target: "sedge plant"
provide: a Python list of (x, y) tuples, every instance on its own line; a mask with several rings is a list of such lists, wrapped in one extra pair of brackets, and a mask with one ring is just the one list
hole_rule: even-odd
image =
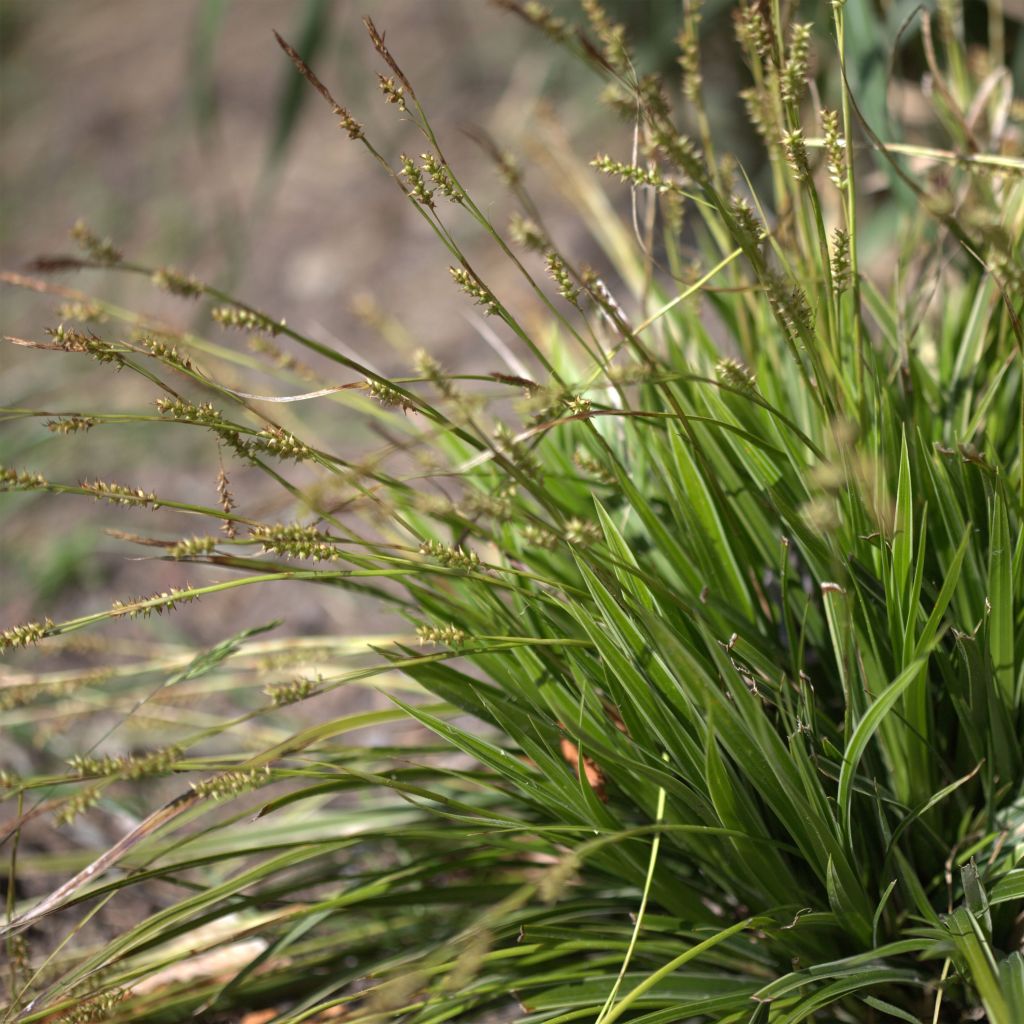
[[(369, 20), (383, 98), (417, 138), (407, 154), (390, 155), (285, 39), (279, 45), (340, 126), (339, 144), (359, 146), (433, 230), (453, 283), (487, 320), (507, 363), (488, 375), (453, 374), (423, 351), (404, 377), (385, 378), (265, 310), (178, 270), (140, 265), (79, 224), (80, 255), (41, 260), (37, 272), (96, 268), (142, 276), (254, 340), (248, 350), (80, 295), (62, 323), (21, 342), (140, 376), (154, 404), (140, 411), (6, 409), (7, 420), (41, 420), (60, 436), (122, 428), (201, 432), (221, 462), (218, 503), (140, 488), (129, 479), (51, 479), (30, 465), (3, 468), (2, 490), (151, 512), (153, 529), (121, 538), (191, 568), (196, 584), (4, 629), (1, 643), (12, 659), (37, 654), (78, 632), (281, 581), (344, 589), (387, 608), (405, 628), (382, 636), (273, 637), (248, 629), (202, 651), (155, 643), (98, 671), (12, 670), (0, 694), (10, 737), (51, 716), (134, 715), (150, 744), (135, 753), (92, 750), (28, 776), (5, 771), (7, 1021), (227, 1021), (359, 1021), (817, 1022), (1024, 1021), (1024, 356), (1024, 193), (1019, 102), (1006, 99), (1001, 33), (984, 53), (966, 50), (958, 4), (919, 17), (946, 146), (892, 145), (862, 116), (845, 70), (847, 5), (818, 5), (815, 25), (790, 19), (779, 2), (739, 4), (734, 25), (749, 84), (742, 96), (765, 157), (756, 175), (725, 151), (706, 110), (697, 1), (680, 5), (678, 82), (640, 73), (625, 32), (596, 0), (584, 0), (575, 21), (533, 3), (500, 0), (506, 10), (601, 75), (627, 145), (586, 165), (562, 152), (559, 167), (604, 270), (559, 246), (515, 162), (489, 146), (519, 211), (507, 227), (472, 200), (401, 64)], [(116, 843), (60, 860), (64, 875), (43, 895), (20, 897), (13, 882), (34, 864), (18, 837), (40, 816), (65, 824), (119, 805), (131, 793), (148, 805)], [(511, 309), (458, 244), (464, 224), (490, 239), (535, 300), (529, 319)], [(331, 425), (358, 413), (387, 428), (387, 445), (368, 454), (327, 449)], [(284, 511), (275, 522), (231, 494), (237, 463), (262, 472)], [(326, 717), (315, 703), (365, 684), (388, 694), (388, 708)], [(115, 935), (89, 925), (138, 891), (158, 894)], [(860, 187), (861, 177), (880, 174), (913, 200), (899, 216)], [(274, 376), (277, 392), (239, 387), (247, 366)], [(10, 274), (5, 282), (64, 293), (44, 277)], [(869, 230), (888, 267), (866, 266), (862, 244)], [(332, 370), (315, 378), (300, 360), (306, 348)], [(374, 743), (365, 729), (409, 727)]]

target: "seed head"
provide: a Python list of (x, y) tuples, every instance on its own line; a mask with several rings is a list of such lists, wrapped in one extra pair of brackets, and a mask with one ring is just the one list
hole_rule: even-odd
[(720, 359), (715, 368), (715, 374), (719, 381), (735, 389), (748, 392), (755, 390), (756, 386), (756, 377), (750, 370), (737, 360), (727, 357)]
[(522, 537), (528, 545), (549, 550), (555, 549), (559, 543), (559, 538), (554, 532), (533, 524), (527, 524), (522, 531)]
[(810, 169), (807, 151), (802, 129), (798, 128), (783, 133), (781, 141), (787, 160), (797, 181), (803, 182), (808, 180), (810, 176)]
[(48, 635), (55, 628), (52, 620), (48, 618), (40, 622), (32, 622), (13, 627), (0, 633), (0, 652), (15, 648), (24, 647), (37, 643)]
[(417, 628), (417, 635), (421, 644), (430, 644), (443, 645), (455, 648), (461, 647), (465, 642), (467, 636), (465, 631), (451, 624), (441, 626), (422, 625)]
[(201, 282), (191, 275), (185, 275), (170, 267), (156, 269), (151, 277), (152, 283), (157, 287), (172, 294), (187, 298), (197, 298), (203, 294), (204, 288)]
[(264, 552), (302, 560), (325, 561), (337, 560), (340, 556), (333, 537), (312, 527), (297, 523), (283, 524), (279, 523), (268, 526), (258, 526), (253, 528), (250, 534), (251, 538), (260, 544)]
[(190, 603), (198, 600), (198, 595), (187, 592), (187, 588), (172, 588), (168, 590), (148, 597), (134, 597), (125, 601), (115, 600), (112, 604), (112, 611), (114, 615), (123, 616), (130, 619), (141, 618), (149, 618), (154, 613), (161, 615), (166, 611), (175, 610), (180, 603)]
[(494, 296), (472, 272), (465, 268), (449, 267), (449, 271), (457, 285), (479, 305), (483, 306), (487, 315), (497, 315), (500, 311), (500, 307)]
[(850, 287), (852, 280), (852, 269), (849, 232), (844, 229), (838, 227), (833, 230), (832, 239), (832, 251), (830, 259), (834, 288), (839, 294), (845, 291)]
[(806, 86), (808, 67), (811, 26), (805, 23), (794, 23), (791, 30), (789, 55), (780, 75), (780, 87), (783, 100), (788, 103), (798, 102)]
[(14, 491), (40, 489), (48, 486), (47, 482), (41, 474), (24, 471), (18, 471), (9, 467), (0, 467), (0, 491)]
[(421, 155), (423, 173), (427, 174), (438, 191), (452, 202), (457, 203), (463, 203), (463, 195), (457, 186), (447, 166), (432, 154), (425, 153)]
[(603, 536), (600, 526), (594, 522), (573, 517), (565, 522), (565, 535), (568, 543), (581, 547), (586, 547), (601, 540)]
[(510, 236), (514, 242), (529, 251), (541, 252), (547, 249), (548, 242), (540, 227), (531, 219), (517, 213), (512, 215), (508, 228)]
[(209, 403), (196, 404), (181, 399), (161, 398), (154, 403), (161, 414), (176, 421), (200, 424), (217, 427), (221, 426), (221, 413)]
[(387, 77), (378, 73), (379, 87), (387, 103), (396, 105), (400, 111), (405, 112), (407, 108), (405, 98), (405, 91), (403, 86), (397, 84), (394, 78), (389, 76)]
[(259, 787), (270, 779), (270, 767), (268, 765), (261, 769), (227, 772), (191, 784), (192, 791), (201, 799), (211, 798), (215, 800), (237, 795), (243, 792)]
[(215, 550), (218, 538), (210, 536), (193, 536), (193, 537), (181, 540), (168, 549), (168, 556), (175, 559), (181, 559), (199, 557), (210, 554)]
[(304, 677), (300, 677), (285, 683), (268, 685), (263, 691), (271, 700), (274, 707), (282, 707), (302, 701), (318, 693), (317, 685), (320, 681), (319, 678), (315, 681)]
[(560, 295), (571, 304), (578, 307), (580, 290), (575, 284), (566, 264), (560, 255), (552, 250), (546, 255), (546, 264), (549, 274), (556, 284)]
[(252, 443), (258, 448), (281, 459), (291, 459), (297, 462), (304, 461), (313, 457), (313, 450), (289, 432), (277, 427), (270, 427), (260, 431)]
[(602, 463), (583, 448), (577, 448), (574, 453), (573, 460), (576, 466), (583, 472), (595, 478), (601, 483), (612, 484), (616, 482), (616, 476), (605, 468)]
[(464, 549), (460, 546), (449, 546), (433, 540), (423, 541), (420, 547), (420, 552), (444, 567), (460, 569), (469, 571), (478, 569), (480, 565), (480, 560), (476, 553)]
[[(63, 804), (56, 812), (55, 819), (58, 825), (71, 823), (80, 815), (96, 804), (102, 796), (103, 786), (94, 786), (80, 789)], [(104, 1018), (90, 1018), (100, 1020)]]
[(79, 432), (87, 432), (98, 422), (95, 418), (80, 416), (68, 416), (46, 421), (46, 428), (54, 433), (66, 435)]
[(148, 506), (155, 510), (160, 507), (160, 502), (155, 493), (145, 491), (141, 488), (134, 488), (97, 479), (93, 481), (83, 480), (80, 485), (84, 490), (92, 494), (98, 500), (105, 500), (112, 504), (127, 506), (137, 505)]
[(365, 378), (365, 384), (368, 394), (384, 406), (397, 407), (407, 411), (415, 411), (415, 405), (393, 386), (381, 382), (370, 378)]
[(606, 154), (600, 154), (591, 161), (591, 165), (606, 174), (619, 177), (620, 181), (635, 186), (647, 186), (659, 193), (665, 193), (673, 190), (680, 191), (684, 187), (680, 184), (666, 179), (657, 167), (651, 165), (646, 168), (615, 160)]
[(286, 321), (275, 322), (265, 315), (254, 311), (233, 306), (220, 306), (211, 310), (211, 318), (223, 326), (275, 335), (279, 334), (282, 329), (286, 327)]
[(408, 193), (418, 204), (434, 209), (433, 192), (425, 183), (422, 171), (411, 158), (404, 154), (401, 157), (401, 176), (405, 178), (408, 185)]
[(108, 755), (101, 758), (76, 755), (67, 762), (76, 776), (80, 778), (93, 777), (114, 777), (134, 780), (153, 775), (164, 774), (172, 769), (183, 753), (180, 747), (170, 746), (140, 756), (128, 755), (112, 756)]
[(102, 238), (94, 233), (83, 220), (79, 219), (72, 228), (70, 234), (73, 240), (95, 261), (102, 264), (115, 264), (121, 262), (123, 256), (113, 245), (109, 238)]

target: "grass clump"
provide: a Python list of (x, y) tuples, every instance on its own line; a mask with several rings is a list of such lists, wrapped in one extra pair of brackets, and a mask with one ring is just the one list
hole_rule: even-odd
[[(633, 153), (566, 165), (584, 222), (602, 248), (600, 272), (558, 247), (513, 162), (493, 153), (519, 207), (509, 242), (449, 164), (411, 82), (371, 21), (383, 96), (420, 136), (421, 158), (388, 157), (284, 39), (280, 45), (340, 121), (345, 144), (362, 145), (433, 229), (454, 282), (505, 337), (506, 367), (474, 378), (450, 374), (424, 353), (408, 376), (389, 380), (261, 310), (179, 271), (139, 265), (79, 224), (83, 256), (46, 261), (44, 270), (103, 265), (211, 306), (214, 321), (315, 351), (338, 371), (312, 391), (289, 357), (269, 365), (290, 402), (229, 387), (236, 348), (182, 331), (172, 336), (87, 296), (97, 333), (61, 326), (36, 346), (87, 355), (141, 376), (159, 395), (156, 412), (8, 410), (9, 417), (40, 416), (63, 435), (146, 423), (163, 435), (195, 427), (285, 495), (289, 518), (270, 523), (233, 495), (223, 465), (214, 506), (117, 481), (56, 482), (24, 466), (3, 470), (2, 489), (86, 496), (159, 518), (159, 536), (124, 535), (208, 579), (67, 619), (10, 626), (2, 648), (34, 647), (120, 617), (145, 617), (240, 587), (300, 580), (376, 598), (408, 621), (401, 635), (270, 640), (253, 630), (187, 655), (160, 648), (90, 673), (27, 672), (5, 704), (31, 729), (34, 709), (88, 714), (73, 701), (85, 689), (122, 715), (170, 688), (210, 712), (153, 725), (150, 749), (130, 756), (82, 750), (69, 766), (22, 777), (7, 772), (9, 1020), (221, 1021), (264, 1007), (275, 1022), (484, 1020), (518, 1005), (525, 1021), (557, 1022), (1019, 1021), (1024, 1018), (1024, 519), (1020, 125), (1009, 132), (1002, 92), (988, 85), (1003, 55), (967, 53), (955, 4), (923, 26), (947, 148), (887, 145), (859, 116), (843, 75), (817, 77), (823, 111), (807, 92), (816, 48), (822, 66), (844, 60), (845, 5), (820, 9), (820, 25), (782, 22), (778, 4), (740, 4), (735, 26), (751, 82), (743, 97), (766, 154), (753, 176), (722, 151), (704, 107), (698, 4), (684, 4), (679, 39), (683, 108), (673, 112), (666, 81), (639, 75), (626, 31), (594, 0), (584, 0), (578, 24), (535, 3), (501, 2), (606, 78), (610, 103), (627, 114)], [(113, 847), (76, 860), (62, 885), (37, 900), (19, 900), (10, 882), (33, 863), (17, 837), (43, 811), (70, 822), (162, 779), (171, 787)], [(528, 323), (466, 259), (455, 226), (467, 220), (496, 244), (536, 297)], [(389, 446), (368, 456), (327, 451), (313, 439), (354, 408), (387, 424)], [(390, 693), (393, 707), (297, 724), (289, 710), (370, 680)], [(159, 888), (158, 906), (111, 936), (74, 940), (92, 917), (145, 886)], [(883, 172), (914, 200), (910, 212), (866, 201), (858, 179)], [(404, 721), (421, 727), (400, 747), (360, 742), (359, 729)], [(594, 175), (630, 200), (624, 225), (605, 223)], [(881, 231), (890, 271), (864, 265), (860, 241)]]

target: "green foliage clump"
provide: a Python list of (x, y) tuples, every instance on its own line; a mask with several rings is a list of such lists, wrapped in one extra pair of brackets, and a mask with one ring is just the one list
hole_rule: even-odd
[[(1006, 131), (1007, 98), (991, 84), (1003, 54), (967, 53), (955, 3), (924, 31), (947, 148), (886, 144), (860, 116), (845, 76), (820, 70), (844, 60), (847, 6), (835, 1), (816, 25), (782, 22), (778, 3), (740, 3), (735, 25), (750, 84), (742, 97), (766, 152), (756, 175), (720, 151), (706, 108), (698, 3), (684, 3), (678, 38), (683, 82), (639, 75), (626, 31), (596, 0), (585, 0), (579, 25), (532, 2), (500, 3), (605, 77), (609, 102), (629, 118), (634, 149), (564, 166), (603, 271), (558, 248), (511, 158), (493, 153), (520, 210), (506, 233), (463, 187), (400, 64), (370, 21), (383, 95), (420, 134), (421, 161), (385, 155), (288, 43), (280, 44), (341, 121), (342, 133), (382, 165), (443, 246), (438, 266), (518, 349), (501, 373), (459, 378), (422, 354), (408, 377), (389, 380), (272, 316), (181, 272), (138, 265), (80, 224), (81, 259), (58, 262), (138, 274), (209, 307), (216, 323), (275, 337), (252, 348), (298, 404), (276, 404), (228, 385), (242, 359), (228, 341), (146, 334), (146, 320), (88, 298), (98, 334), (60, 326), (48, 344), (139, 375), (160, 392), (159, 413), (39, 412), (66, 443), (129, 423), (169, 435), (195, 428), (285, 493), (291, 520), (270, 522), (234, 495), (222, 466), (216, 505), (101, 480), (61, 484), (22, 466), (2, 471), (0, 489), (91, 496), (167, 524), (203, 517), (204, 531), (126, 537), (211, 574), (208, 582), (118, 602), (109, 610), (7, 628), (3, 648), (35, 647), (112, 619), (145, 617), (235, 588), (299, 580), (375, 598), (408, 621), (402, 635), (271, 640), (247, 632), (185, 658), (162, 649), (97, 674), (35, 673), (11, 692), (12, 727), (33, 725), (32, 709), (82, 713), (79, 696), (126, 713), (156, 686), (204, 709), (153, 728), (149, 752), (76, 756), (67, 772), (1, 778), (16, 807), (8, 842), (40, 807), (70, 822), (169, 779), (171, 798), (43, 900), (9, 899), (10, 1019), (146, 1021), (235, 1020), (243, 1010), (268, 1006), (275, 1021), (480, 1021), (517, 1004), (529, 1022), (723, 1022), (1024, 1020), (1024, 436), (1021, 134)], [(528, 323), (467, 260), (453, 225), (468, 223), (493, 240), (537, 299)], [(113, 937), (42, 947), (81, 914), (155, 885), (162, 905)], [(312, 436), (354, 409), (385, 424), (392, 444), (370, 456), (326, 451)], [(295, 715), (330, 692), (369, 681), (388, 692), (393, 708), (301, 722)], [(314, 390), (279, 343), (313, 350), (352, 378)], [(912, 207), (866, 199), (859, 179), (887, 175)], [(362, 740), (360, 729), (415, 724), (398, 748)], [(624, 222), (608, 223), (596, 180), (629, 201)], [(12, 873), (32, 863), (31, 850), (11, 857)]]

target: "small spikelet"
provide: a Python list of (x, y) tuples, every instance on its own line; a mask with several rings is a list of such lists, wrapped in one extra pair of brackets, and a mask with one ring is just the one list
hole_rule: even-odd
[(804, 292), (798, 285), (788, 280), (779, 273), (771, 271), (766, 275), (766, 294), (777, 317), (791, 335), (797, 335), (810, 329), (813, 321), (813, 315)]
[(134, 597), (125, 601), (115, 600), (111, 607), (112, 614), (132, 619), (139, 618), (149, 618), (154, 613), (161, 615), (166, 611), (175, 610), (180, 603), (191, 603), (198, 600), (199, 595), (188, 592), (188, 588), (173, 588), (149, 597)]
[(523, 539), (528, 546), (541, 548), (547, 550), (553, 550), (559, 545), (559, 537), (553, 532), (535, 524), (527, 524), (522, 531)]
[(590, 164), (605, 174), (618, 177), (623, 183), (628, 183), (634, 186), (647, 186), (659, 193), (665, 193), (673, 190), (680, 191), (684, 188), (682, 184), (666, 179), (657, 167), (652, 165), (646, 168), (615, 160), (606, 154), (599, 154)]
[(131, 995), (131, 989), (121, 988), (79, 1000), (73, 1009), (55, 1019), (53, 1024), (101, 1024), (112, 1019), (115, 1015), (118, 1004), (128, 999)]
[(813, 314), (808, 304), (806, 295), (800, 287), (777, 272), (771, 270), (766, 274), (765, 287), (766, 294), (774, 313), (791, 338), (795, 338), (801, 334), (810, 330), (813, 323)]
[(571, 395), (564, 397), (565, 408), (570, 415), (582, 417), (588, 416), (592, 411), (592, 403), (590, 399), (582, 395)]
[(339, 126), (346, 131), (350, 139), (360, 139), (364, 137), (364, 131), (363, 127), (345, 108), (335, 105), (334, 110), (335, 115), (339, 117)]
[(758, 245), (767, 237), (767, 233), (747, 200), (739, 196), (733, 196), (730, 203), (730, 211), (735, 219), (737, 227), (751, 244)]
[(202, 403), (198, 404), (179, 399), (159, 398), (155, 403), (158, 410), (162, 415), (177, 421), (201, 424), (220, 427), (221, 415), (210, 403)]
[(48, 618), (40, 622), (32, 622), (13, 627), (0, 633), (0, 652), (16, 648), (25, 647), (37, 643), (48, 635), (54, 627), (53, 621)]
[(421, 154), (423, 172), (430, 178), (436, 190), (454, 203), (463, 203), (463, 195), (452, 176), (446, 164), (430, 153)]
[(56, 328), (49, 329), (45, 332), (53, 338), (64, 351), (89, 354), (99, 362), (116, 364), (119, 368), (124, 362), (123, 350), (91, 333), (87, 334), (68, 327), (60, 323)]
[(260, 431), (253, 442), (259, 448), (279, 458), (292, 460), (298, 462), (312, 458), (314, 453), (310, 448), (290, 433), (278, 427), (270, 427)]
[(543, 32), (556, 42), (567, 42), (572, 38), (573, 30), (566, 20), (553, 14), (551, 10), (536, 0), (495, 0), (498, 6), (503, 7), (515, 13)]
[(150, 776), (167, 773), (181, 757), (183, 752), (179, 747), (171, 746), (142, 755), (105, 756), (101, 758), (76, 755), (67, 762), (74, 773), (78, 778), (94, 777), (109, 778), (113, 777), (134, 780)]
[(581, 6), (588, 19), (593, 30), (602, 44), (602, 54), (609, 67), (621, 73), (632, 71), (632, 60), (626, 40), (626, 26), (612, 20), (598, 0), (581, 0)]
[(271, 774), (269, 764), (261, 769), (242, 770), (223, 773), (191, 784), (192, 791), (201, 799), (221, 799), (236, 795), (259, 787), (268, 781)]
[(748, 2), (744, 1), (735, 15), (735, 27), (737, 39), (749, 56), (765, 60), (770, 57), (772, 49), (772, 32), (766, 5), (756, 2)]
[(575, 285), (567, 266), (562, 258), (555, 251), (549, 251), (546, 257), (546, 263), (549, 274), (557, 286), (560, 295), (571, 304), (578, 307), (579, 301), (580, 289)]
[(479, 305), (483, 306), (487, 315), (497, 315), (500, 311), (500, 307), (494, 296), (472, 272), (465, 268), (449, 267), (449, 271), (456, 284)]
[(265, 357), (273, 363), (277, 368), (289, 370), (302, 379), (313, 382), (319, 379), (315, 371), (292, 354), (284, 350), (271, 339), (258, 335), (251, 335), (247, 340), (248, 349)]
[(415, 405), (393, 386), (370, 378), (365, 378), (365, 384), (368, 394), (383, 406), (400, 408), (404, 411), (415, 411)]
[(80, 486), (86, 491), (90, 493), (98, 500), (105, 500), (113, 504), (128, 506), (136, 505), (147, 506), (155, 510), (160, 507), (160, 502), (155, 493), (145, 491), (141, 488), (133, 488), (123, 485), (100, 480), (89, 481), (82, 481)]
[(210, 554), (214, 551), (217, 543), (217, 538), (211, 536), (193, 537), (181, 540), (168, 549), (168, 556), (175, 559), (192, 558)]
[(659, 129), (654, 133), (652, 141), (656, 149), (667, 157), (673, 164), (679, 168), (694, 182), (702, 183), (707, 180), (708, 174), (700, 151), (690, 138), (684, 135), (679, 135), (666, 129)]
[(98, 422), (95, 418), (84, 416), (68, 416), (45, 421), (45, 426), (53, 433), (65, 435), (80, 432), (87, 432)]
[(449, 503), (447, 510), (467, 520), (473, 520), (485, 517), (501, 522), (508, 522), (513, 516), (512, 498), (516, 489), (512, 486), (495, 495), (481, 492), (472, 492), (466, 496), (453, 507)]
[(168, 365), (187, 370), (192, 368), (191, 360), (187, 354), (181, 352), (174, 346), (159, 338), (144, 337), (139, 340), (153, 357)]
[(347, 110), (338, 104), (325, 86), (302, 59), (294, 48), (275, 31), (275, 37), (279, 45), (294, 63), (299, 72), (321, 95), (330, 106), (333, 114), (339, 117), (339, 127), (345, 129), (350, 139), (358, 139), (363, 137), (363, 128)]
[[(101, 799), (103, 790), (102, 786), (94, 786), (80, 789), (59, 807), (54, 816), (57, 825), (68, 824), (74, 821), (77, 817), (94, 806)], [(104, 1018), (85, 1018), (101, 1020)]]
[(113, 670), (108, 668), (99, 668), (79, 675), (63, 676), (56, 679), (36, 676), (29, 682), (15, 686), (6, 686), (0, 689), (0, 710), (6, 711), (44, 701), (51, 701), (68, 696), (83, 687), (93, 687), (107, 681), (113, 674)]
[(581, 861), (575, 851), (569, 851), (552, 867), (543, 873), (538, 886), (538, 893), (543, 901), (550, 904), (558, 901), (562, 896), (566, 887), (570, 884), (578, 873), (581, 866)]
[(787, 161), (797, 181), (804, 182), (810, 178), (810, 169), (807, 151), (802, 129), (797, 128), (783, 133), (781, 140)]
[(185, 590), (173, 587), (151, 597), (132, 597), (125, 601), (117, 600), (111, 606), (111, 611), (116, 615), (123, 615), (127, 618), (148, 618), (155, 612), (160, 616), (166, 611), (172, 611), (180, 604), (189, 604), (200, 599), (198, 594), (190, 594)]
[(810, 46), (811, 26), (805, 23), (794, 23), (791, 29), (789, 55), (780, 75), (780, 87), (783, 100), (788, 103), (795, 103), (799, 101), (806, 86)]
[(581, 547), (587, 547), (601, 540), (603, 536), (601, 529), (598, 524), (588, 520), (583, 520), (577, 517), (572, 517), (565, 522), (565, 539), (571, 544)]
[(300, 677), (285, 683), (268, 685), (263, 691), (270, 699), (273, 707), (283, 707), (300, 702), (319, 693), (317, 687), (320, 680), (312, 680), (304, 677)]
[(849, 233), (844, 229), (838, 227), (833, 230), (832, 239), (832, 249), (830, 260), (834, 289), (840, 294), (848, 289), (852, 282), (852, 271), (850, 241)]
[(203, 294), (204, 288), (201, 282), (193, 276), (183, 274), (171, 267), (165, 267), (155, 270), (151, 276), (151, 282), (157, 287), (174, 295), (187, 298), (197, 298)]
[(443, 645), (455, 648), (461, 647), (465, 643), (467, 636), (466, 632), (452, 624), (441, 626), (420, 625), (417, 629), (417, 635), (421, 644), (430, 644)]
[(744, 391), (754, 391), (756, 387), (756, 377), (750, 370), (736, 359), (727, 357), (720, 359), (715, 368), (715, 375), (720, 382), (734, 389)]
[(48, 483), (42, 474), (25, 471), (17, 471), (11, 467), (0, 467), (0, 491), (9, 491), (38, 489), (47, 487)]
[(425, 379), (430, 381), (444, 397), (450, 400), (459, 400), (461, 396), (457, 389), (447, 375), (439, 362), (425, 350), (419, 349), (414, 356), (414, 363), (417, 374)]
[(104, 323), (109, 319), (100, 305), (94, 302), (70, 301), (59, 305), (57, 311), (58, 319), (63, 320), (72, 320), (85, 323), (90, 322)]
[(420, 205), (433, 209), (435, 205), (432, 191), (425, 182), (422, 171), (409, 156), (402, 154), (400, 158), (401, 162), (401, 169), (400, 174), (407, 182), (409, 196)]
[(94, 233), (83, 220), (78, 219), (72, 228), (70, 234), (72, 239), (95, 261), (102, 264), (111, 265), (121, 262), (123, 256), (113, 245), (110, 239), (102, 238)]
[[(703, 80), (700, 68), (700, 45), (695, 23), (692, 29), (681, 31), (677, 38), (680, 54), (678, 61), (682, 75), (681, 91), (684, 97), (692, 103), (696, 103), (699, 99)], [(695, 15), (693, 21), (699, 24), (699, 15)]]
[(845, 141), (840, 134), (838, 112), (830, 110), (823, 109), (821, 115), (824, 143), (830, 180), (841, 191), (846, 189), (848, 183), (846, 162)]
[(223, 326), (275, 335), (279, 334), (286, 326), (286, 321), (275, 322), (261, 313), (235, 306), (226, 305), (213, 308), (210, 314), (212, 319)]
[(542, 465), (534, 453), (522, 442), (518, 440), (510, 429), (504, 424), (498, 424), (494, 430), (495, 447), (502, 454), (521, 472), (532, 480), (538, 482), (543, 479), (544, 473)]
[(540, 226), (533, 220), (517, 213), (512, 215), (508, 228), (510, 236), (514, 242), (529, 251), (542, 252), (548, 248), (549, 243)]
[(474, 570), (480, 567), (480, 560), (476, 553), (464, 549), (460, 546), (450, 546), (429, 539), (421, 544), (420, 553), (432, 559), (444, 567), (468, 570)]
[(387, 103), (396, 105), (399, 111), (406, 112), (405, 88), (397, 83), (393, 77), (378, 74), (378, 81), (379, 87)]
[(743, 90), (739, 94), (744, 104), (749, 121), (767, 145), (772, 146), (780, 133), (777, 127), (777, 120), (775, 108), (765, 89), (751, 87)]
[[(236, 507), (236, 503), (230, 489), (230, 482), (227, 474), (222, 464), (218, 471), (217, 488), (221, 509), (228, 517)], [(224, 521), (221, 527), (230, 540), (236, 538), (236, 528), (234, 523), (230, 518)]]
[(260, 543), (264, 552), (276, 554), (286, 557), (307, 560), (322, 561), (337, 560), (340, 556), (331, 536), (321, 532), (312, 527), (296, 523), (286, 524), (279, 523), (274, 525), (254, 527), (250, 535), (253, 540)]
[(583, 472), (606, 484), (612, 484), (616, 482), (616, 476), (605, 468), (599, 460), (582, 448), (577, 448), (573, 456), (574, 464)]
[(447, 991), (457, 992), (464, 988), (478, 976), (493, 945), (493, 936), (487, 929), (477, 929), (457, 955), (453, 968), (444, 978), (443, 986)]

